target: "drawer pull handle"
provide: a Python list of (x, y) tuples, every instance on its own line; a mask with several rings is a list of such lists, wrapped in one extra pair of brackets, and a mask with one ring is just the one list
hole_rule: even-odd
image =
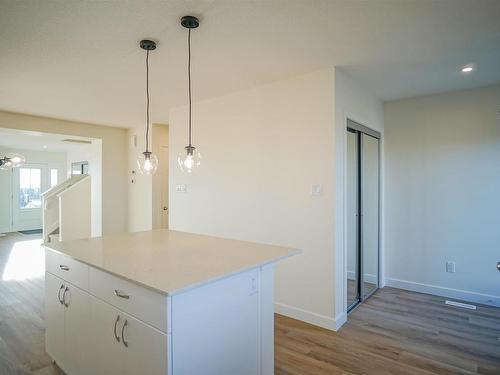
[(66, 287), (63, 294), (63, 303), (66, 308), (69, 307), (69, 302), (66, 302), (66, 295), (69, 290), (69, 289), (70, 288)]
[(64, 284), (62, 284), (59, 290), (58, 295), (58, 299), (61, 305), (64, 303), (62, 298), (61, 297), (61, 292), (64, 288)]
[(64, 265), (60, 265), (60, 269), (64, 271), (69, 271), (70, 269), (68, 266)]
[(128, 343), (125, 339), (124, 336), (124, 332), (126, 325), (127, 327), (128, 322), (129, 321), (125, 320), (124, 325), (123, 324), (121, 332), (122, 340), (122, 341), (125, 347), (128, 347)]
[(115, 296), (126, 299), (130, 299), (130, 296), (121, 291), (117, 290), (114, 290), (114, 292)]
[(118, 314), (114, 324), (114, 335), (117, 342), (120, 342), (120, 338), (117, 334), (116, 331), (117, 325), (120, 319), (120, 317)]

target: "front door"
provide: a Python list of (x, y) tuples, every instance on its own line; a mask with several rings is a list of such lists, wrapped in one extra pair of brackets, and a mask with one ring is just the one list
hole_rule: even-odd
[(14, 231), (38, 229), (42, 228), (42, 193), (48, 189), (50, 183), (47, 164), (26, 164), (21, 167), (13, 169), (12, 188), (12, 228)]

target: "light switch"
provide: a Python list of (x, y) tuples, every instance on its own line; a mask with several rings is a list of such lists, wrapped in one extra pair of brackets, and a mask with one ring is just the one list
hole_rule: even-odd
[(254, 295), (252, 294), (258, 293), (259, 289), (258, 280), (255, 276), (252, 276), (250, 279), (250, 291), (249, 295)]
[(322, 194), (322, 186), (320, 185), (311, 185), (311, 195), (314, 196), (318, 196)]
[(176, 187), (176, 192), (179, 193), (186, 193), (187, 191), (187, 185), (185, 184), (177, 184)]

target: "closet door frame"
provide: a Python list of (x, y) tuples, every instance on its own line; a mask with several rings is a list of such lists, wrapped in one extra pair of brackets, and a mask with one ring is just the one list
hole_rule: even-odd
[[(371, 129), (348, 118), (347, 121), (346, 132), (350, 129), (356, 131), (357, 143), (357, 171), (358, 181), (357, 194), (358, 200), (357, 231), (356, 229), (357, 255), (358, 260), (357, 269), (358, 276), (357, 278), (359, 298), (357, 303), (347, 306), (347, 313), (352, 311), (377, 291), (381, 285), (380, 281), (381, 277), (380, 272), (381, 269), (380, 264), (381, 218), (381, 147), (381, 133)], [(378, 251), (377, 258), (377, 287), (372, 290), (368, 295), (365, 295), (365, 288), (363, 263), (363, 218), (362, 216), (363, 208), (363, 136), (370, 136), (378, 140), (378, 169), (377, 173), (378, 177), (378, 236), (377, 247)]]

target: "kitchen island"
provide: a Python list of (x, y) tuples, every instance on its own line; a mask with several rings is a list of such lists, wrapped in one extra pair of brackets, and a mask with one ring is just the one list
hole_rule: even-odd
[(46, 348), (48, 353), (68, 375), (88, 374), (239, 375), (274, 374), (274, 267), (277, 262), (296, 253), (293, 249), (166, 230), (154, 230), (143, 232), (118, 234), (103, 237), (44, 244), (46, 252)]

